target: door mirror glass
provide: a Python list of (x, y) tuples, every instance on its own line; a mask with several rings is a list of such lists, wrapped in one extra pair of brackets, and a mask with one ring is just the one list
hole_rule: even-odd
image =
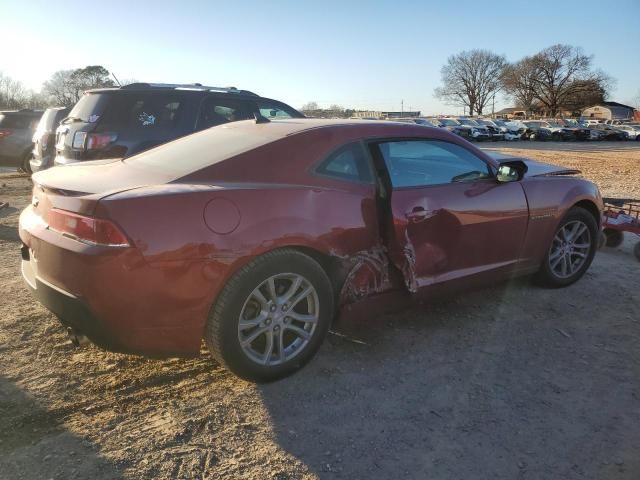
[(521, 180), (524, 176), (528, 169), (527, 165), (521, 161), (508, 161), (500, 164), (497, 170), (496, 176), (496, 180), (500, 183), (507, 183)]

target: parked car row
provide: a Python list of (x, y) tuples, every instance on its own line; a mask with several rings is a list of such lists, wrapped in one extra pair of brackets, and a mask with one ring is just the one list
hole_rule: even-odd
[(526, 140), (549, 141), (626, 140), (635, 140), (640, 141), (640, 123), (616, 124), (617, 125), (597, 122), (588, 123), (583, 121), (572, 119), (527, 120), (509, 121), (496, 119), (474, 118), (426, 117), (422, 118), (409, 118), (393, 120), (405, 123), (414, 123), (426, 126), (444, 128), (471, 141)]

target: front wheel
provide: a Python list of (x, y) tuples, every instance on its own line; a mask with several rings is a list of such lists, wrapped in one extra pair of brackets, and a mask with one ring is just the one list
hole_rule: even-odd
[(334, 312), (332, 285), (323, 268), (312, 258), (296, 250), (284, 249), (271, 252), (256, 258), (234, 275), (221, 292), (209, 318), (205, 334), (206, 342), (213, 357), (229, 370), (247, 380), (258, 382), (272, 381), (286, 376), (301, 368), (315, 355), (328, 331)]
[(597, 248), (598, 238), (598, 228), (596, 220), (588, 211), (580, 207), (573, 207), (559, 224), (536, 278), (538, 282), (544, 286), (555, 288), (567, 286), (581, 278), (589, 267), (593, 259)]

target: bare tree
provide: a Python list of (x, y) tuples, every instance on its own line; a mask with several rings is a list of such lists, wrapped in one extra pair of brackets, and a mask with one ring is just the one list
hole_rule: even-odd
[(517, 106), (527, 111), (532, 111), (536, 99), (536, 95), (534, 87), (536, 72), (535, 65), (531, 57), (526, 57), (521, 60), (513, 64), (508, 65), (504, 70), (502, 80), (504, 90)]
[(63, 70), (55, 72), (52, 76), (43, 86), (43, 94), (49, 97), (52, 103), (62, 106), (72, 106), (77, 102), (84, 91), (89, 89), (114, 86), (114, 82), (109, 77), (109, 71), (101, 66), (86, 66), (88, 67), (71, 70)]
[(0, 109), (43, 108), (46, 104), (46, 100), (40, 94), (28, 89), (19, 81), (13, 79), (0, 73)]
[(77, 93), (72, 78), (74, 70), (61, 70), (54, 73), (49, 80), (44, 83), (42, 90), (43, 94), (50, 98), (51, 103), (61, 106), (73, 106), (77, 101)]
[(594, 86), (604, 94), (613, 80), (602, 72), (591, 70), (592, 57), (584, 54), (581, 48), (558, 44), (547, 48), (532, 57), (534, 73), (533, 82), (533, 87), (536, 99), (549, 111), (550, 115), (554, 116), (559, 113), (569, 100), (577, 95), (593, 90)]
[(475, 113), (482, 114), (484, 108), (500, 89), (502, 85), (501, 79), (507, 62), (504, 56), (495, 54), (488, 50), (478, 50), (464, 51), (448, 58), (447, 62), (441, 69), (442, 86), (435, 90), (434, 95), (449, 104), (468, 107), (470, 116)]
[(308, 102), (301, 107), (301, 111), (312, 111), (320, 109), (317, 103), (317, 102), (311, 101), (312, 102)]

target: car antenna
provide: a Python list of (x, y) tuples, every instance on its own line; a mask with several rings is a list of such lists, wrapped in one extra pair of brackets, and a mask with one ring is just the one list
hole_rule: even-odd
[(260, 112), (254, 112), (255, 123), (258, 124), (270, 123), (270, 120), (262, 115)]
[(117, 78), (115, 74), (112, 71), (111, 74), (115, 80), (118, 85), (119, 86), (121, 87), (122, 86), (120, 82)]

